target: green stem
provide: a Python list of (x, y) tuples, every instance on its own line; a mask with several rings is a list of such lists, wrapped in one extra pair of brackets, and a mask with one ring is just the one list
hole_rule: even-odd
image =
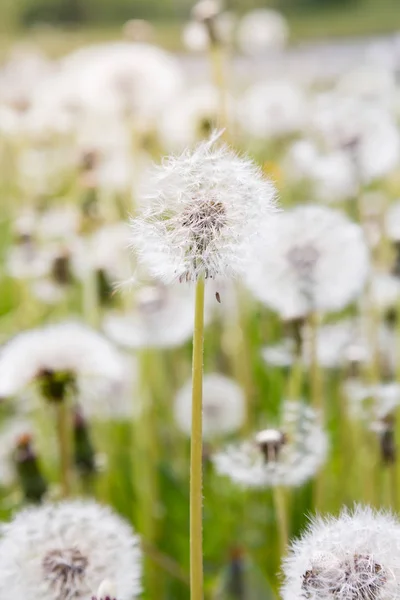
[(202, 537), (202, 394), (203, 372), (204, 326), (204, 299), (205, 285), (204, 280), (199, 280), (196, 285), (195, 302), (195, 316), (193, 340), (192, 379), (192, 418), (190, 472), (190, 574), (191, 600), (203, 600), (203, 560)]
[(68, 402), (64, 399), (55, 405), (56, 413), (57, 432), (59, 449), (60, 472), (62, 495), (64, 498), (70, 496), (71, 492), (71, 486), (72, 462), (70, 436), (70, 418)]
[(279, 534), (279, 538), (281, 552), (281, 556), (285, 555), (287, 550), (289, 539), (289, 534), (287, 516), (286, 503), (285, 490), (280, 486), (274, 486), (273, 491), (273, 496), (275, 508), (277, 522)]

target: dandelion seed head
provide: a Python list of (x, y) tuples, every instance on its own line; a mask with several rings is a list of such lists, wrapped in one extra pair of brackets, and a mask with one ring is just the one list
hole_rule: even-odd
[(194, 299), (193, 290), (186, 286), (175, 285), (167, 286), (159, 282), (154, 281), (136, 289), (135, 296), (135, 303), (132, 310), (124, 313), (115, 311), (109, 311), (103, 321), (103, 328), (108, 337), (122, 347), (131, 348), (156, 347), (160, 348), (174, 347), (182, 345), (193, 335), (193, 321)]
[(364, 287), (369, 270), (369, 253), (360, 225), (351, 222), (339, 212), (326, 207), (305, 204), (277, 216), (273, 232), (260, 244), (259, 258), (247, 272), (246, 281), (249, 288), (257, 298), (278, 312), (285, 320), (302, 317), (315, 310), (328, 312), (342, 309), (359, 295)]
[(109, 509), (92, 501), (80, 501), (76, 500), (26, 509), (17, 514), (9, 524), (2, 525), (0, 548), (2, 575), (0, 582), (0, 592), (3, 597), (28, 598), (35, 600), (85, 600), (96, 592), (103, 579), (115, 579), (117, 600), (130, 600), (141, 592), (141, 554), (138, 538), (127, 523)]
[[(228, 434), (238, 430), (243, 425), (245, 417), (245, 400), (243, 391), (234, 380), (216, 373), (211, 373), (204, 376), (203, 385), (203, 436), (208, 439), (214, 437)], [(192, 384), (190, 380), (181, 388), (176, 396), (174, 409), (176, 421), (179, 427), (185, 434), (190, 435), (191, 427), (192, 401), (191, 403)]]
[(102, 336), (88, 327), (76, 322), (65, 322), (26, 331), (16, 336), (4, 345), (0, 352), (0, 397), (12, 396), (21, 392), (30, 384), (38, 382), (42, 392), (54, 393), (58, 399), (68, 386), (75, 384), (79, 390), (81, 379), (108, 381), (118, 380), (122, 375), (121, 357), (113, 345)]
[(152, 274), (168, 283), (175, 281), (195, 281), (200, 278), (233, 277), (243, 273), (254, 258), (255, 241), (261, 233), (266, 235), (276, 209), (275, 190), (271, 182), (263, 178), (259, 169), (249, 160), (240, 158), (224, 145), (216, 146), (217, 136), (213, 136), (209, 141), (199, 144), (193, 152), (186, 151), (180, 156), (167, 158), (161, 166), (155, 169), (151, 187), (147, 190), (146, 203), (137, 217), (132, 220), (132, 245), (137, 252), (139, 259)]
[(316, 415), (312, 409), (301, 402), (284, 401), (282, 410), (281, 425), (278, 429), (267, 429), (258, 433), (251, 439), (238, 444), (232, 444), (213, 454), (212, 461), (218, 474), (227, 476), (235, 483), (243, 487), (264, 488), (280, 485), (287, 486), (300, 486), (314, 475), (325, 461), (328, 448), (327, 435), (318, 422)]
[(385, 600), (397, 598), (400, 584), (400, 562), (399, 558), (400, 524), (390, 513), (374, 512), (371, 508), (359, 506), (351, 511), (344, 509), (338, 517), (317, 517), (312, 520), (307, 530), (300, 539), (294, 542), (288, 557), (284, 560), (283, 569), (285, 580), (282, 590), (283, 599), (295, 598), (305, 598), (311, 600), (326, 600), (330, 598), (337, 600)]

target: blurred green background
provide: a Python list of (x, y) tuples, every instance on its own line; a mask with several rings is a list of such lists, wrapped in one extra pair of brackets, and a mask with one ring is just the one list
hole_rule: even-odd
[[(180, 29), (182, 23), (189, 17), (192, 4), (190, 0), (0, 0), (0, 28), (3, 47), (22, 33), (37, 42), (49, 52), (56, 55), (81, 44), (82, 39), (103, 40), (117, 37), (121, 26), (127, 19), (138, 18), (149, 19), (155, 24), (157, 37), (155, 41), (172, 50), (181, 50)], [(399, 0), (271, 0), (263, 3), (258, 0), (227, 0), (224, 4), (225, 8), (240, 14), (255, 7), (272, 7), (278, 9), (288, 18), (292, 41), (342, 36), (367, 35), (394, 32), (400, 29), (400, 13)]]

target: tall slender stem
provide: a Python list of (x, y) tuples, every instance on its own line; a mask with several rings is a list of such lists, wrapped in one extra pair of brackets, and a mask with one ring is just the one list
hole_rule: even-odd
[(69, 408), (67, 400), (65, 399), (56, 403), (55, 407), (56, 411), (57, 431), (59, 449), (60, 471), (62, 494), (63, 497), (68, 497), (71, 493), (71, 478), (72, 470), (71, 466), (70, 419)]
[(192, 418), (191, 441), (190, 478), (190, 572), (191, 600), (203, 600), (203, 560), (202, 537), (202, 403), (204, 328), (204, 299), (205, 285), (204, 280), (199, 280), (196, 285), (195, 302), (195, 314), (193, 344), (192, 373)]
[(277, 523), (278, 527), (280, 548), (282, 557), (286, 554), (289, 541), (289, 529), (288, 525), (287, 512), (285, 491), (283, 487), (279, 486), (274, 486), (273, 491), (273, 496), (276, 514)]

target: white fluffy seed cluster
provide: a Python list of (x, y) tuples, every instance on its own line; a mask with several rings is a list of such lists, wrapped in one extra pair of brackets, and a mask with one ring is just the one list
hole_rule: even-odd
[(393, 600), (398, 598), (400, 593), (400, 524), (396, 518), (389, 513), (375, 511), (368, 507), (358, 506), (353, 510), (344, 509), (337, 518), (331, 516), (314, 518), (303, 536), (293, 544), (290, 553), (283, 563), (284, 583), (282, 590), (283, 600), (291, 600), (304, 598), (308, 600)]
[(79, 379), (87, 379), (107, 381), (119, 380), (123, 373), (123, 366), (119, 354), (111, 343), (95, 331), (82, 324), (73, 322), (66, 322), (30, 330), (18, 335), (5, 344), (0, 353), (0, 397), (12, 396), (21, 392), (44, 370), (54, 372), (67, 372), (72, 374), (79, 384)]
[(0, 597), (30, 600), (86, 600), (96, 593), (104, 579), (112, 579), (115, 583), (115, 595), (118, 600), (130, 600), (141, 592), (141, 552), (138, 538), (127, 523), (109, 509), (92, 501), (70, 501), (54, 505), (50, 504), (23, 510), (8, 524), (2, 525), (0, 545)]
[[(203, 381), (203, 437), (210, 438), (228, 434), (238, 430), (244, 422), (245, 416), (245, 399), (243, 391), (237, 383), (232, 379), (217, 373), (205, 374)], [(191, 400), (192, 392), (192, 383), (190, 379), (179, 391), (176, 397), (174, 409), (175, 419), (180, 429), (190, 437), (191, 429), (192, 404)]]
[(262, 302), (276, 311), (285, 319), (289, 319), (304, 316), (315, 310), (326, 312), (341, 310), (362, 292), (369, 272), (369, 253), (361, 227), (336, 210), (316, 205), (304, 205), (282, 213), (275, 220), (274, 228), (269, 237), (265, 237), (259, 249), (259, 258), (247, 272), (247, 284), (252, 293)]
[(227, 476), (235, 483), (243, 487), (256, 488), (264, 488), (276, 486), (299, 486), (314, 476), (326, 459), (328, 448), (328, 441), (326, 433), (319, 423), (316, 413), (302, 402), (287, 401), (283, 403), (281, 426), (275, 429), (268, 429), (258, 433), (253, 439), (237, 444), (228, 445), (224, 450), (216, 452), (212, 458), (215, 469), (221, 475)]
[(243, 274), (248, 268), (255, 256), (255, 242), (260, 235), (267, 236), (272, 217), (276, 211), (275, 189), (272, 183), (263, 177), (260, 169), (250, 160), (239, 157), (225, 145), (217, 145), (218, 135), (214, 135), (211, 139), (198, 145), (192, 152), (186, 151), (178, 157), (170, 157), (154, 170), (142, 202), (142, 210), (132, 221), (132, 245), (142, 263), (152, 274), (168, 283), (175, 281), (195, 281), (200, 278), (232, 277)]

